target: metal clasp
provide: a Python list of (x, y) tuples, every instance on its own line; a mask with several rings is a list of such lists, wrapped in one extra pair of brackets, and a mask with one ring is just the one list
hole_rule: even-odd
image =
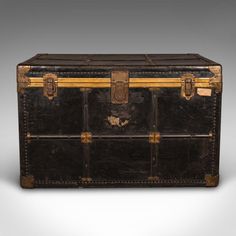
[(128, 96), (129, 80), (128, 71), (126, 70), (114, 70), (116, 71), (112, 71), (111, 82), (111, 102), (115, 104), (121, 104), (128, 103)]
[(52, 99), (57, 96), (57, 83), (58, 81), (57, 76), (56, 74), (48, 73), (43, 76), (44, 87), (43, 92), (44, 96), (48, 97), (49, 100), (53, 100)]
[(195, 79), (194, 75), (190, 73), (185, 73), (187, 74), (183, 74), (181, 78), (181, 96), (186, 98), (186, 100), (189, 100), (194, 96), (195, 92)]

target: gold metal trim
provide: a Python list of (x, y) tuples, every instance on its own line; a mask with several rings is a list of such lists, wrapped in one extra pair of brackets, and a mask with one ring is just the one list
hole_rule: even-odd
[[(167, 87), (166, 88), (183, 88), (183, 78), (187, 76), (193, 74), (185, 74), (180, 77), (171, 78), (173, 77), (163, 78), (158, 77), (154, 78), (153, 77), (137, 78), (128, 78), (128, 88), (147, 88), (151, 89)], [(105, 77), (97, 78), (91, 77), (85, 78), (73, 77), (67, 78), (61, 77), (57, 77), (57, 87), (66, 88), (81, 88), (82, 90), (88, 88), (111, 88), (113, 83), (112, 82), (112, 78), (103, 78)], [(207, 67), (203, 67), (210, 70), (214, 75), (213, 77), (203, 78), (194, 78), (194, 88), (215, 88), (217, 93), (222, 90), (222, 79), (221, 66), (209, 66)], [(18, 87), (44, 87), (44, 77), (25, 77), (25, 75), (30, 68), (30, 66), (18, 66)], [(191, 96), (187, 96), (188, 98)]]
[(207, 174), (205, 176), (206, 186), (209, 187), (216, 187), (218, 185), (219, 181), (219, 175), (214, 176)]
[[(58, 77), (57, 80), (57, 86), (67, 88), (71, 87), (80, 88), (110, 88), (111, 86), (111, 78), (62, 78)], [(129, 88), (154, 88), (171, 87), (175, 87), (177, 88), (182, 86), (182, 78), (129, 78)], [(195, 87), (199, 87), (206, 88), (213, 87), (209, 85), (210, 78), (195, 78)], [(43, 78), (39, 77), (35, 78), (36, 77), (30, 77), (29, 79), (30, 83), (27, 87), (42, 87), (44, 86), (43, 82)]]
[(211, 87), (215, 88), (215, 91), (218, 93), (222, 92), (222, 71), (221, 66), (209, 66), (209, 70), (214, 74), (214, 77), (210, 78), (209, 83)]
[(29, 66), (18, 66), (17, 69), (17, 91), (20, 93), (24, 93), (24, 89), (29, 86), (30, 86), (30, 82), (31, 82), (29, 78), (29, 77), (26, 76), (26, 75), (29, 71), (31, 67)]
[(58, 83), (57, 75), (52, 73), (48, 73), (43, 76), (43, 81), (44, 87), (43, 92), (44, 96), (45, 96), (50, 100), (54, 99), (53, 98), (57, 96), (57, 85), (58, 87), (57, 83)]
[(34, 183), (35, 181), (34, 176), (30, 175), (28, 176), (21, 176), (20, 179), (20, 183), (23, 188), (32, 188), (34, 187)]
[(160, 141), (160, 139), (161, 137), (159, 132), (151, 132), (149, 135), (149, 143), (159, 143)]
[(91, 143), (92, 141), (92, 134), (89, 132), (82, 132), (81, 135), (81, 142), (84, 143)]

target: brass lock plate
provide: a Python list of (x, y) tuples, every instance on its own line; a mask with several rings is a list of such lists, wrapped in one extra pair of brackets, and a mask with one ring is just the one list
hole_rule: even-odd
[(181, 78), (181, 96), (187, 98), (185, 99), (189, 100), (194, 96), (195, 92), (195, 79), (194, 75), (190, 73), (185, 73), (187, 74), (183, 74)]
[(127, 70), (114, 70), (113, 72), (112, 70), (111, 83), (111, 102), (114, 104), (123, 104), (128, 103), (128, 98), (129, 80), (129, 74)]
[(43, 77), (44, 84), (44, 88), (43, 92), (44, 96), (48, 97), (49, 100), (51, 100), (55, 97), (57, 96), (57, 78), (56, 74), (48, 73), (49, 74), (45, 74)]

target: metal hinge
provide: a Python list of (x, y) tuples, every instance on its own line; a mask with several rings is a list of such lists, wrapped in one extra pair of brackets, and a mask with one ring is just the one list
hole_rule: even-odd
[(121, 104), (128, 103), (128, 98), (129, 80), (129, 74), (127, 70), (114, 70), (116, 71), (112, 71), (111, 82), (111, 102), (115, 104)]
[(44, 85), (43, 92), (44, 96), (48, 97), (49, 100), (51, 100), (55, 97), (57, 96), (57, 86), (58, 88), (57, 84), (58, 82), (57, 75), (52, 73), (48, 73), (43, 76), (43, 81)]
[(194, 75), (190, 73), (185, 73), (187, 74), (183, 74), (181, 78), (181, 96), (187, 98), (185, 99), (189, 100), (194, 96), (195, 92), (195, 79)]

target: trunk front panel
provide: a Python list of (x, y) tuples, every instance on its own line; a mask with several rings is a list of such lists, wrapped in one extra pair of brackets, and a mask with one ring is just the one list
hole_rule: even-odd
[[(32, 80), (19, 96), (20, 137), (21, 147), (21, 176), (34, 176), (36, 186), (58, 186), (62, 181), (67, 187), (70, 183), (74, 186), (91, 186), (112, 184), (160, 186), (206, 185), (207, 176), (217, 176), (219, 164), (219, 141), (221, 96), (219, 83), (216, 88), (208, 83), (195, 80), (194, 96), (187, 96), (182, 94), (183, 86), (181, 80), (182, 74), (190, 72), (201, 81), (211, 78), (213, 74), (208, 68), (184, 68), (174, 71), (165, 68), (157, 69), (136, 69), (129, 68), (129, 79), (133, 81), (128, 90), (128, 103), (118, 104), (112, 103), (110, 78), (111, 69), (83, 69), (72, 67), (66, 69), (50, 67), (35, 67), (27, 74)], [(53, 94), (49, 85), (45, 97), (44, 75), (54, 73), (57, 89)], [(25, 76), (21, 78), (21, 86), (25, 86)], [(153, 87), (147, 87), (155, 84), (156, 77), (160, 81)], [(145, 86), (145, 78), (149, 78), (149, 83)], [(89, 82), (86, 78), (91, 78), (94, 83)], [(50, 75), (47, 79), (50, 86)], [(105, 80), (104, 84), (98, 80)]]
[[(24, 95), (20, 96), (20, 100), (22, 111), (25, 115), (25, 130), (29, 140), (24, 142), (29, 160), (27, 164), (28, 173), (41, 181), (49, 180), (54, 181), (58, 180), (75, 181), (83, 185), (83, 179), (87, 180), (86, 184), (100, 182), (118, 181), (120, 183), (137, 182), (144, 183), (153, 182), (156, 178), (167, 181), (171, 179), (190, 179), (203, 180), (206, 173), (212, 172), (212, 155), (213, 149), (211, 132), (215, 133), (214, 120), (214, 112), (219, 94), (208, 97), (196, 96), (189, 101), (179, 97), (178, 89), (171, 88), (158, 90), (140, 89), (129, 89), (129, 103), (119, 105), (110, 103), (110, 89), (97, 89), (81, 91), (77, 89), (59, 89), (58, 96), (51, 101), (42, 96), (42, 89), (28, 89)], [(92, 134), (91, 143), (81, 143), (81, 132), (88, 132)], [(160, 132), (160, 143), (150, 143), (149, 134), (153, 132)], [(114, 117), (113, 121), (107, 117)]]

